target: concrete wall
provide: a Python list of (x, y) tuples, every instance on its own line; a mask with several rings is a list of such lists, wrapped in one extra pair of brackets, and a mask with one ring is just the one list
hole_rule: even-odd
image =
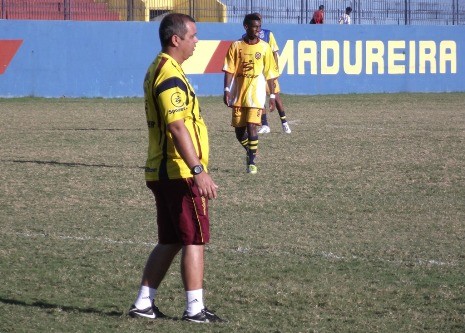
[[(274, 32), (280, 48), (280, 62), (282, 74), (280, 81), (283, 93), (291, 94), (324, 94), (398, 92), (442, 92), (465, 91), (465, 26), (387, 26), (293, 25), (265, 25)], [(0, 20), (0, 97), (38, 96), (43, 97), (138, 97), (143, 95), (142, 82), (147, 67), (160, 50), (158, 39), (158, 22), (87, 22), (65, 21), (22, 21)], [(229, 43), (241, 36), (244, 31), (240, 24), (198, 23), (198, 36), (200, 40), (193, 57), (186, 62), (183, 67), (199, 95), (222, 95), (223, 87), (222, 62)]]

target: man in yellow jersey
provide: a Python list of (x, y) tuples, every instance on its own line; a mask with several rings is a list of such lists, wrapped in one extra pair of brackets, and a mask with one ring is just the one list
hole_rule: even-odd
[[(282, 129), (285, 133), (290, 134), (291, 130), (287, 120), (283, 102), (280, 93), (280, 86), (276, 78), (274, 82), (275, 87), (274, 94), (275, 92), (276, 109), (278, 112), (281, 122)], [(279, 69), (279, 58), (278, 54), (279, 48), (273, 33), (271, 30), (265, 29), (262, 28), (259, 34), (259, 38), (269, 44), (273, 52), (273, 56)], [(268, 122), (266, 109), (264, 109), (261, 118), (261, 126), (258, 132), (260, 134), (264, 134), (272, 132)], [(261, 23), (263, 22), (261, 14), (256, 12), (254, 14), (260, 17)], [(266, 93), (269, 93), (268, 89)]]
[(149, 256), (144, 270), (138, 296), (128, 312), (131, 317), (161, 318), (166, 316), (158, 309), (154, 301), (158, 288), (176, 255), (181, 251), (181, 274), (186, 296), (186, 308), (182, 316), (183, 320), (195, 322), (213, 322), (222, 320), (203, 305), (204, 245), (209, 242), (209, 227), (208, 200), (217, 197), (217, 186), (208, 173), (208, 162), (209, 146), (207, 129), (200, 111), (199, 102), (181, 67), (182, 63), (192, 55), (198, 41), (195, 21), (189, 15), (172, 13), (164, 17), (159, 26), (159, 34), (162, 50), (149, 67), (144, 80), (145, 109), (149, 135), (148, 154), (145, 171), (145, 177), (148, 188), (154, 193), (157, 212), (158, 242)]
[(246, 150), (246, 156), (247, 172), (253, 174), (257, 173), (255, 161), (258, 145), (257, 125), (261, 124), (261, 115), (265, 106), (266, 98), (266, 87), (268, 86), (270, 93), (270, 111), (275, 109), (274, 79), (280, 75), (273, 57), (273, 53), (269, 44), (259, 39), (261, 24), (260, 18), (254, 14), (249, 14), (244, 17), (243, 25), (246, 32), (243, 38), (232, 43), (226, 55), (223, 69), (225, 73), (224, 80), (224, 96), (223, 100), (226, 105), (232, 108), (232, 120), (231, 124), (235, 129), (236, 138)]

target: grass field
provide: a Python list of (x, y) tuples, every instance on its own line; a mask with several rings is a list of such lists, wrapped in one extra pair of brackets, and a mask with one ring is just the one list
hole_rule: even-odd
[(387, 94), (381, 95), (306, 96), (284, 96), (292, 131), (291, 135), (282, 134), (276, 113), (270, 116), (272, 133), (260, 137), (257, 176), (245, 174), (244, 154), (229, 125), (230, 115), (218, 97), (201, 98), (202, 110), (210, 129), (211, 153), (210, 171), (219, 188), (219, 198), (211, 202), (212, 242), (208, 245), (205, 284), (207, 306), (230, 321), (225, 324), (194, 325), (178, 320), (184, 308), (184, 300), (177, 259), (159, 291), (158, 306), (173, 319), (157, 321), (131, 319), (125, 314), (135, 297), (146, 258), (156, 240), (153, 200), (143, 181), (147, 134), (142, 99), (0, 99), (1, 224), (0, 239), (0, 332), (465, 332), (465, 94)]

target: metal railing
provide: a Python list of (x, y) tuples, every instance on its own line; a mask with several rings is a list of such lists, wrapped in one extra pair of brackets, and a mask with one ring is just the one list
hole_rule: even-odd
[(277, 23), (308, 24), (314, 12), (322, 3), (325, 7), (325, 24), (337, 24), (339, 17), (344, 13), (345, 7), (350, 6), (354, 9), (351, 14), (353, 24), (404, 25), (465, 25), (465, 0), (354, 0), (350, 1), (340, 0), (227, 0), (220, 1), (214, 0), (0, 0), (0, 19), (79, 20), (132, 21), (153, 21), (160, 20), (165, 14), (173, 11), (186, 13), (192, 16), (199, 22), (224, 22), (241, 23), (245, 14), (252, 12), (260, 12), (266, 23)]

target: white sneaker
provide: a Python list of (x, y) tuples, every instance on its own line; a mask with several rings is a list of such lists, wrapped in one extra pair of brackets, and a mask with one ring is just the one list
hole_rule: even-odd
[(282, 128), (285, 133), (290, 134), (291, 132), (291, 130), (288, 124), (288, 122), (284, 122), (283, 124), (282, 122)]
[(258, 132), (258, 134), (263, 134), (270, 133), (270, 131), (271, 131), (269, 126), (265, 125), (263, 125)]

